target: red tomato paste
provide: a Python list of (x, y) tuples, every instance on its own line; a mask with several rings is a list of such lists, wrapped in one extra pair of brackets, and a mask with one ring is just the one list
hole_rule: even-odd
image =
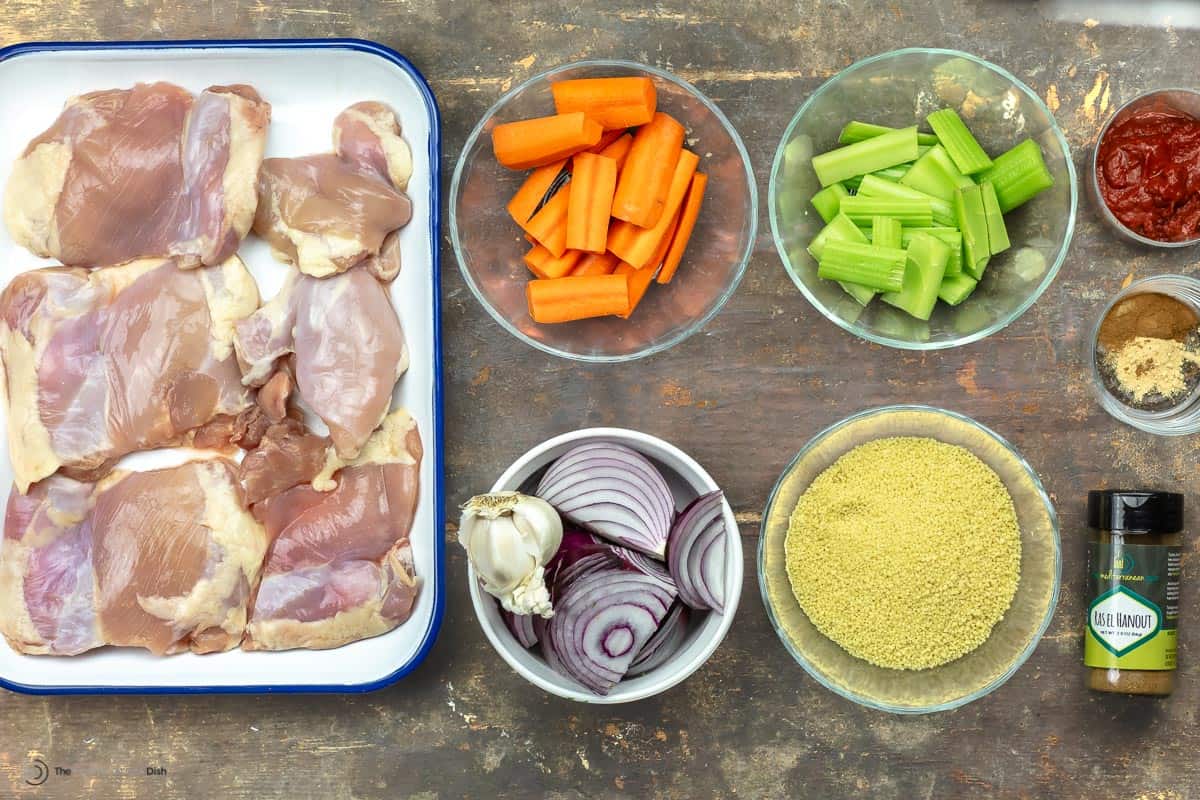
[(1150, 239), (1167, 242), (1187, 240), (1200, 237), (1200, 120), (1172, 108), (1148, 107), (1136, 111), (1118, 124), (1109, 128), (1100, 143), (1097, 163), (1099, 187), (1106, 205), (1126, 227)]

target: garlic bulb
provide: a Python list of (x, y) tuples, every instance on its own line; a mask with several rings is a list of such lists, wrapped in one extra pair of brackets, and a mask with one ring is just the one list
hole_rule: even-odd
[(466, 551), (472, 565), (481, 578), (485, 590), (499, 599), (503, 608), (515, 614), (538, 614), (549, 619), (553, 614), (549, 593), (544, 582), (544, 568), (561, 545), (563, 530), (561, 519), (553, 507), (542, 499), (510, 491), (475, 496), (464, 505), (459, 530), (459, 541)]

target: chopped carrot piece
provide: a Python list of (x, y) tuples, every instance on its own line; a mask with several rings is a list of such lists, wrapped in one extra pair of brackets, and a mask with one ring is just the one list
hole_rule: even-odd
[(657, 277), (657, 282), (661, 284), (669, 284), (679, 265), (698, 218), (707, 182), (707, 174), (695, 172), (679, 215), (678, 226), (672, 237), (664, 259), (663, 266)]
[(570, 274), (575, 266), (585, 254), (581, 251), (568, 249), (561, 257), (548, 259), (539, 266), (535, 273), (540, 278), (557, 278), (564, 277)]
[(611, 145), (615, 141), (623, 136), (627, 135), (627, 130), (623, 128), (617, 129), (605, 130), (598, 143), (584, 152), (598, 154), (603, 154), (603, 151)]
[(622, 259), (639, 269), (651, 264), (653, 257), (668, 236), (668, 230), (683, 202), (699, 160), (698, 156), (685, 149), (678, 160), (669, 188), (663, 218), (653, 227), (643, 228), (625, 221), (617, 220), (610, 227), (606, 248)]
[(574, 169), (569, 186), (566, 243), (568, 248), (600, 253), (605, 251), (613, 195), (617, 178), (617, 166), (614, 160), (596, 154), (580, 153), (573, 157)]
[(617, 266), (619, 259), (613, 254), (606, 252), (604, 253), (587, 253), (582, 256), (573, 268), (570, 275), (575, 276), (598, 275), (611, 274)]
[(627, 128), (646, 124), (650, 122), (656, 110), (656, 91), (653, 81), (649, 77), (633, 76), (567, 80), (554, 83), (552, 87), (556, 110), (560, 114), (581, 111), (607, 129)]
[(524, 263), (536, 274), (540, 276), (538, 268), (547, 261), (553, 258), (552, 254), (543, 246), (534, 242), (532, 247), (523, 257)]
[(623, 274), (530, 280), (525, 288), (530, 316), (538, 323), (557, 323), (622, 313), (629, 307), (629, 279)]
[(569, 202), (569, 192), (565, 189), (559, 189), (527, 223), (526, 228), (530, 234), (556, 258), (561, 257), (566, 250), (566, 225)]
[(549, 164), (594, 146), (600, 139), (603, 130), (600, 124), (587, 118), (583, 111), (502, 124), (495, 127), (492, 132), (494, 154), (502, 165), (511, 169), (526, 169)]
[(627, 133), (624, 133), (602, 150), (599, 154), (605, 157), (613, 159), (617, 164), (618, 172), (622, 169), (627, 159), (628, 154), (633, 143), (633, 136)]
[(684, 135), (684, 127), (666, 113), (655, 113), (651, 122), (641, 127), (635, 135), (624, 166), (621, 171), (614, 199), (612, 216), (646, 229), (656, 225), (664, 215), (664, 210), (673, 175), (681, 154)]
[(616, 315), (627, 320), (637, 307), (653, 280), (656, 267), (647, 267), (639, 270), (626, 262), (620, 262), (614, 271), (614, 274), (627, 276), (629, 284), (628, 293), (628, 302), (626, 308)]
[(523, 229), (543, 201), (566, 164), (566, 160), (562, 159), (538, 168), (531, 173), (506, 206), (509, 214)]

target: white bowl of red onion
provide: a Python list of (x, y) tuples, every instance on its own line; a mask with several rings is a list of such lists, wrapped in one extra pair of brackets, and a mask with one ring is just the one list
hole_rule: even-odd
[[(539, 617), (514, 618), (484, 589), (474, 568), (469, 566), (469, 590), (477, 617), (490, 643), (512, 668), (535, 686), (558, 696), (586, 703), (609, 704), (631, 702), (659, 694), (687, 678), (709, 658), (728, 632), (742, 591), (743, 557), (738, 528), (731, 508), (706, 470), (680, 449), (654, 436), (619, 428), (591, 428), (564, 434), (542, 443), (521, 456), (495, 483), (491, 492), (514, 491), (563, 495), (553, 484), (553, 469), (562, 472), (564, 454), (574, 459), (606, 459), (610, 468), (631, 450), (640, 455), (665, 482), (666, 498), (672, 549), (661, 548), (657, 557), (618, 546), (621, 542), (595, 534), (605, 526), (593, 525), (586, 533), (564, 513), (565, 535), (560, 550), (574, 549), (585, 554), (564, 570), (553, 562), (547, 569), (547, 584), (553, 587), (576, 579), (576, 594), (592, 591), (618, 595), (607, 607), (593, 602), (566, 639)], [(626, 672), (610, 686), (587, 685), (578, 678), (604, 671), (605, 664), (590, 664), (588, 648), (596, 646), (587, 626), (608, 625), (604, 647), (617, 640), (619, 648), (637, 642), (638, 650)], [(606, 547), (627, 560), (615, 579), (587, 568), (587, 561), (611, 557)], [(646, 464), (639, 461), (621, 469), (639, 484)], [(570, 595), (555, 600), (555, 615), (573, 614)], [(674, 574), (680, 585), (665, 595), (656, 582), (671, 585)], [(677, 528), (692, 528), (697, 536), (676, 535)], [(648, 641), (644, 635), (645, 625), (656, 626)], [(605, 550), (603, 555), (585, 552), (592, 546)], [(633, 485), (629, 491), (641, 495), (643, 486)], [(647, 497), (655, 495), (654, 486), (644, 489)], [(646, 515), (656, 515), (650, 501)], [(606, 663), (605, 653), (591, 653)]]

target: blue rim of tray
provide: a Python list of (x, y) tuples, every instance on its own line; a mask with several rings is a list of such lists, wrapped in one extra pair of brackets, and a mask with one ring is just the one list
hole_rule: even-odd
[(423, 98), (430, 121), (429, 135), (431, 270), (434, 360), (433, 378), (434, 456), (435, 573), (433, 583), (434, 609), (420, 646), (415, 655), (389, 675), (377, 680), (361, 684), (168, 686), (59, 686), (48, 687), (15, 683), (0, 677), (0, 688), (28, 694), (47, 695), (128, 694), (270, 694), (297, 693), (356, 693), (373, 691), (392, 685), (417, 667), (427, 656), (437, 638), (445, 610), (445, 571), (442, 390), (440, 278), (440, 150), (441, 120), (438, 105), (425, 77), (407, 58), (391, 48), (369, 40), (346, 38), (328, 39), (188, 40), (85, 42), (28, 42), (0, 48), (0, 63), (23, 55), (46, 52), (78, 51), (214, 49), (344, 49), (372, 54), (388, 61), (411, 77)]

